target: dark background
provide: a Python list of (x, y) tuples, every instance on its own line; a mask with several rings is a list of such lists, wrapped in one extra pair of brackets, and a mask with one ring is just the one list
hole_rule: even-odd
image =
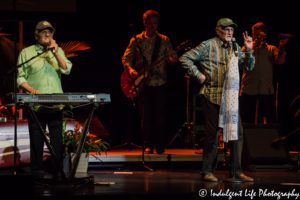
[[(99, 107), (96, 114), (111, 136), (110, 142), (113, 146), (125, 142), (128, 124), (128, 100), (120, 89), (120, 77), (123, 71), (121, 60), (123, 54), (132, 36), (129, 25), (134, 23), (137, 34), (144, 30), (142, 15), (146, 10), (153, 9), (159, 12), (161, 17), (159, 23), (158, 32), (169, 37), (174, 48), (187, 39), (191, 39), (194, 47), (203, 41), (214, 37), (216, 24), (219, 19), (224, 17), (231, 18), (238, 26), (234, 34), (239, 45), (243, 45), (242, 32), (247, 31), (251, 35), (251, 27), (256, 23), (261, 21), (269, 27), (267, 42), (278, 47), (279, 41), (276, 36), (280, 33), (292, 33), (299, 37), (299, 7), (296, 1), (283, 1), (279, 4), (262, 1), (141, 1), (112, 1), (76, 0), (77, 13), (47, 12), (18, 12), (0, 11), (0, 20), (7, 20), (13, 19), (35, 21), (35, 22), (24, 22), (24, 44), (28, 46), (34, 42), (33, 31), (37, 21), (46, 20), (56, 24), (56, 35), (57, 43), (69, 42), (75, 40), (84, 41), (91, 46), (90, 50), (79, 52), (79, 56), (70, 58), (73, 66), (70, 76), (62, 76), (62, 83), (64, 92), (78, 92), (107, 93), (111, 94), (112, 103)], [(185, 72), (178, 62), (175, 66), (168, 66), (168, 119), (166, 137), (166, 142), (171, 139), (186, 120), (185, 108), (186, 104), (186, 85)], [(282, 66), (276, 66), (274, 81), (284, 81), (290, 79), (297, 79), (299, 72), (295, 67), (291, 77), (282, 74)], [(294, 98), (300, 94), (299, 85), (294, 87), (288, 87), (289, 98), (284, 101), (286, 105)], [(295, 128), (299, 123), (283, 120), (284, 129), (286, 134)], [(0, 22), (0, 28), (3, 27), (2, 32), (13, 33), (13, 25), (9, 25), (8, 22)], [(200, 85), (192, 80), (190, 87), (191, 93), (190, 98), (195, 93), (199, 92)], [(134, 131), (134, 142), (141, 144), (137, 131)], [(133, 123), (138, 124), (137, 110), (135, 108)], [(13, 36), (8, 36), (9, 40), (14, 40)], [(284, 113), (290, 116), (292, 112)], [(76, 114), (85, 114), (84, 111)], [(178, 52), (180, 56), (184, 52)]]

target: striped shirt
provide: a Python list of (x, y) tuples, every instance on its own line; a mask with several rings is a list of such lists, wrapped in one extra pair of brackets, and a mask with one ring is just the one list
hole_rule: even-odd
[[(232, 41), (225, 47), (222, 41), (217, 37), (208, 40), (203, 42), (196, 47), (190, 50), (181, 56), (179, 60), (182, 64), (183, 68), (187, 70), (187, 74), (199, 81), (202, 73), (206, 78), (206, 79), (199, 93), (202, 94), (210, 101), (215, 104), (220, 105), (221, 101), (222, 92), (225, 75), (227, 69), (229, 53), (233, 53)], [(237, 47), (239, 59), (239, 68), (242, 70), (251, 70), (254, 68), (255, 60), (253, 53), (246, 53), (242, 52), (240, 47), (237, 43)]]

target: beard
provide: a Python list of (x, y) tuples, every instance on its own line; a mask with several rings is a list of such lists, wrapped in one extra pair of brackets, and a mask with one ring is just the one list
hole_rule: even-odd
[(219, 30), (215, 33), (217, 33), (217, 35), (221, 41), (222, 40), (224, 42), (228, 42), (232, 40), (233, 35), (229, 35), (224, 32), (225, 31)]

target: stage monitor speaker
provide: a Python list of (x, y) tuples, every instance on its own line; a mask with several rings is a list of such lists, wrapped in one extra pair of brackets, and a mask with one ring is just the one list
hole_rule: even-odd
[(243, 124), (244, 138), (243, 152), (242, 161), (243, 165), (264, 165), (268, 164), (279, 165), (288, 163), (290, 160), (290, 156), (287, 147), (284, 142), (279, 146), (275, 148), (271, 146), (272, 142), (278, 138), (282, 136), (281, 129), (279, 124)]

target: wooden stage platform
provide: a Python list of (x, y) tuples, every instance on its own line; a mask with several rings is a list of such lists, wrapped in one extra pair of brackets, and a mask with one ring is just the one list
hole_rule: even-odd
[[(87, 173), (77, 173), (75, 177), (83, 177), (94, 176), (94, 182), (85, 185), (63, 184), (59, 183), (52, 185), (39, 185), (37, 180), (34, 186), (33, 184), (34, 191), (31, 195), (27, 194), (22, 194), (17, 187), (15, 193), (10, 193), (10, 199), (18, 199), (28, 196), (32, 199), (106, 199), (113, 200), (117, 199), (128, 200), (150, 200), (158, 198), (162, 199), (181, 200), (212, 199), (230, 199), (230, 193), (233, 199), (278, 199), (276, 195), (281, 195), (281, 199), (287, 199), (284, 195), (290, 194), (289, 199), (296, 199), (297, 195), (300, 196), (300, 173), (298, 169), (286, 171), (270, 172), (258, 172), (243, 170), (246, 175), (254, 178), (254, 182), (242, 183), (228, 183), (224, 182), (229, 176), (229, 171), (227, 167), (217, 168), (215, 175), (218, 179), (218, 182), (208, 182), (202, 181), (200, 172), (202, 164), (202, 151), (194, 149), (166, 149), (165, 154), (145, 154), (145, 162), (148, 167), (157, 167), (155, 171), (150, 171), (143, 167), (141, 160), (142, 153), (141, 149), (116, 149), (108, 151), (107, 155), (96, 156), (90, 153), (89, 169)], [(181, 167), (165, 168), (158, 165), (158, 163), (180, 163)], [(222, 166), (222, 162), (224, 159), (224, 154), (220, 153), (218, 156), (218, 166)], [(53, 178), (48, 173), (45, 177), (46, 181)], [(4, 179), (0, 178), (0, 183), (7, 184)], [(117, 167), (114, 163), (118, 164), (123, 163), (122, 167)], [(127, 163), (133, 163), (133, 165), (124, 167)], [(24, 182), (23, 187), (30, 187)], [(4, 196), (6, 191), (1, 191)], [(193, 167), (191, 163), (197, 163)], [(194, 153), (199, 152), (200, 154)]]
[(290, 194), (289, 199), (300, 199), (300, 172), (252, 172), (244, 171), (245, 174), (254, 178), (254, 182), (236, 183), (228, 183), (224, 182), (230, 174), (226, 171), (216, 171), (215, 176), (220, 180), (217, 182), (206, 182), (201, 180), (200, 170), (194, 170), (186, 169), (184, 170), (159, 170), (154, 172), (146, 171), (89, 171), (86, 175), (84, 172), (75, 176), (94, 176), (95, 180), (95, 184), (85, 185), (80, 187), (60, 185), (48, 187), (39, 185), (35, 185), (35, 199), (55, 199), (59, 198), (70, 199), (107, 199), (112, 200), (116, 199), (129, 200), (143, 200), (162, 199), (183, 200), (210, 199), (214, 197), (214, 199), (279, 199), (277, 195), (281, 195), (281, 199), (287, 199), (285, 195)]

